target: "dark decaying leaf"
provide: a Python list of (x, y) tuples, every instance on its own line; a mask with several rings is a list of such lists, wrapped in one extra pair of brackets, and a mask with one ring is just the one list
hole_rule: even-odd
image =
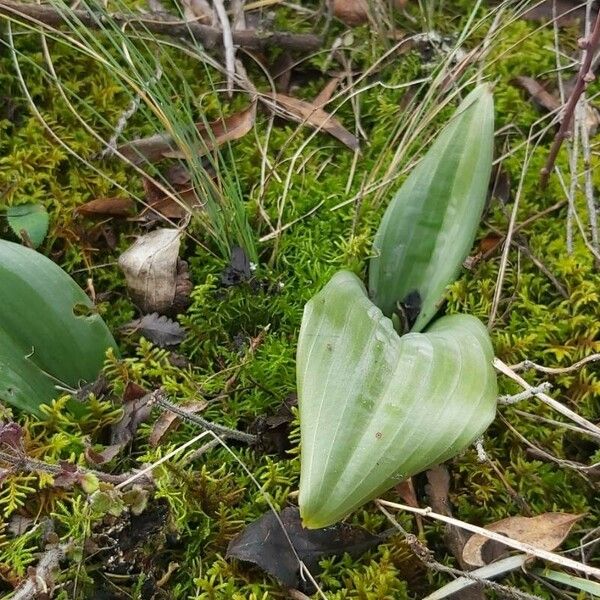
[(224, 270), (221, 275), (221, 283), (225, 286), (229, 287), (237, 285), (249, 279), (251, 275), (250, 262), (247, 256), (242, 248), (236, 246), (232, 248), (231, 254), (230, 263)]
[(133, 333), (138, 333), (159, 346), (164, 347), (179, 345), (185, 337), (185, 330), (180, 324), (165, 316), (154, 313), (145, 315), (139, 319), (133, 320), (122, 326), (123, 330)]
[[(211, 123), (207, 127), (202, 123), (195, 124), (199, 138), (199, 143), (196, 149), (197, 156), (203, 156), (227, 142), (241, 138), (251, 130), (255, 122), (256, 110), (256, 105), (252, 104), (248, 109), (224, 118), (219, 119)], [(160, 133), (149, 137), (136, 140), (126, 143), (118, 148), (119, 153), (136, 165), (142, 164), (146, 162), (155, 163), (167, 158), (185, 158), (185, 154), (178, 149), (176, 143), (168, 133)]]
[(322, 130), (328, 133), (337, 139), (349, 148), (354, 151), (359, 149), (359, 140), (343, 126), (339, 120), (315, 104), (310, 102), (282, 94), (278, 94), (268, 93), (263, 99), (272, 109), (278, 115), (289, 120), (310, 125), (318, 130)]
[(277, 579), (286, 587), (297, 588), (300, 583), (298, 557), (304, 564), (312, 574), (318, 572), (319, 562), (325, 556), (349, 554), (355, 558), (383, 542), (387, 536), (370, 534), (367, 530), (342, 523), (327, 528), (308, 530), (302, 527), (298, 509), (294, 507), (288, 507), (283, 510), (278, 517), (272, 512), (267, 513), (246, 527), (243, 532), (230, 542), (227, 551), (227, 557), (253, 563)]
[(6, 422), (0, 421), (0, 447), (7, 447), (12, 449), (21, 450), (23, 446), (23, 431), (20, 425), (12, 421)]
[(131, 198), (123, 197), (104, 197), (94, 199), (76, 208), (74, 213), (88, 217), (126, 217), (131, 216), (135, 209), (135, 203)]
[(250, 432), (256, 434), (258, 439), (256, 446), (260, 451), (267, 453), (273, 453), (285, 458), (287, 451), (291, 448), (291, 443), (289, 437), (290, 423), (293, 417), (292, 407), (297, 406), (297, 395), (294, 392), (286, 397), (273, 415), (265, 416), (259, 416), (250, 427)]
[(148, 419), (152, 409), (150, 401), (152, 397), (152, 393), (146, 393), (141, 387), (133, 383), (129, 383), (125, 391), (123, 402), (123, 416), (120, 421), (112, 426), (111, 435), (111, 445), (124, 445), (130, 442), (134, 437), (138, 427), (141, 423)]
[[(150, 433), (148, 440), (149, 444), (154, 447), (158, 445), (164, 435), (176, 429), (181, 420), (181, 418), (173, 412), (165, 411), (160, 416), (155, 423)], [(207, 405), (207, 401), (201, 400), (203, 401), (194, 401), (179, 407), (183, 410), (192, 414), (202, 411)]]

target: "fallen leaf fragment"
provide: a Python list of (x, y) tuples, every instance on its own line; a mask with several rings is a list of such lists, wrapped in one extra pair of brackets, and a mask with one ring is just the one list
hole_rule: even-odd
[(118, 445), (122, 447), (129, 443), (135, 436), (138, 426), (149, 418), (152, 408), (151, 403), (152, 393), (140, 394), (144, 390), (135, 384), (131, 384), (133, 388), (129, 389), (129, 384), (125, 391), (123, 401), (123, 415), (120, 421), (114, 424), (111, 429), (111, 446)]
[(298, 509), (294, 507), (287, 507), (278, 515), (272, 512), (267, 513), (246, 527), (244, 531), (230, 542), (227, 551), (227, 558), (234, 558), (255, 564), (289, 588), (297, 588), (301, 582), (299, 558), (313, 574), (318, 571), (319, 561), (326, 556), (348, 553), (354, 558), (385, 541), (384, 537), (371, 534), (367, 530), (342, 523), (322, 529), (307, 530), (302, 527)]
[(359, 149), (359, 140), (343, 126), (339, 120), (318, 106), (314, 103), (303, 100), (282, 94), (268, 93), (263, 98), (267, 103), (278, 115), (290, 120), (304, 124), (309, 124), (318, 130), (322, 130), (328, 133), (337, 139), (353, 151)]
[(86, 447), (84, 452), (87, 462), (94, 465), (100, 465), (109, 462), (120, 452), (123, 447), (123, 444), (115, 444), (106, 447), (100, 451), (95, 450), (90, 446)]
[(182, 233), (180, 230), (161, 228), (139, 237), (135, 243), (119, 257), (118, 263), (125, 275), (131, 296), (141, 309), (148, 313), (156, 312), (161, 313), (167, 312), (172, 306), (176, 295), (176, 288), (178, 257)]
[[(242, 137), (252, 130), (256, 115), (256, 104), (254, 103), (246, 110), (212, 122), (207, 126), (203, 123), (197, 123), (196, 128), (198, 136), (196, 151), (196, 156), (204, 156), (225, 143)], [(118, 147), (117, 152), (136, 165), (142, 164), (146, 162), (155, 163), (167, 158), (186, 158), (186, 154), (177, 145), (171, 135), (163, 132), (149, 137), (131, 141)]]
[[(180, 417), (171, 412), (165, 411), (160, 416), (155, 423), (149, 435), (148, 441), (151, 446), (156, 447), (164, 436), (168, 433), (175, 430), (181, 421)], [(194, 401), (179, 407), (183, 410), (192, 414), (202, 411), (208, 404), (206, 401)]]
[[(521, 15), (523, 19), (530, 20), (553, 20), (556, 13), (556, 21), (559, 26), (567, 26), (571, 25), (577, 21), (583, 22), (585, 18), (585, 3), (572, 0), (545, 0), (535, 4)], [(595, 18), (596, 11), (592, 10), (592, 19)]]
[(162, 316), (155, 312), (155, 313), (145, 315), (139, 319), (131, 321), (121, 328), (127, 331), (139, 333), (152, 342), (159, 346), (164, 347), (177, 345), (181, 343), (185, 337), (185, 329), (178, 323), (163, 315)]
[(369, 6), (366, 0), (334, 0), (332, 5), (333, 15), (349, 26), (357, 26), (363, 24), (368, 21), (369, 11)]
[[(577, 515), (566, 513), (549, 512), (533, 517), (525, 517), (517, 516), (504, 519), (486, 526), (488, 530), (499, 533), (518, 541), (529, 544), (543, 550), (553, 551), (565, 540), (573, 526), (584, 515)], [(474, 566), (483, 566), (505, 554), (506, 547), (480, 534), (474, 534), (467, 542), (463, 550), (463, 560), (468, 564)]]
[(104, 197), (94, 199), (76, 208), (74, 213), (88, 217), (126, 217), (131, 216), (135, 209), (135, 203), (131, 198), (121, 197)]
[[(161, 181), (163, 190), (153, 178), (145, 177), (143, 183), (146, 194), (146, 201), (148, 205), (141, 214), (146, 219), (148, 214), (155, 215), (160, 218), (173, 219), (181, 218), (202, 208), (202, 203), (196, 194), (190, 173), (183, 165), (177, 164), (170, 167), (164, 175), (165, 181)], [(165, 186), (172, 193), (168, 194), (164, 190)]]
[(515, 82), (521, 87), (528, 92), (532, 100), (539, 106), (550, 112), (559, 109), (561, 105), (559, 99), (549, 92), (536, 80), (530, 77), (524, 76), (519, 76), (515, 78)]

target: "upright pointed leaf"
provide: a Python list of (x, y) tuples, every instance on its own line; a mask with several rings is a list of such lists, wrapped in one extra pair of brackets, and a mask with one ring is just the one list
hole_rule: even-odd
[(73, 310), (93, 309), (93, 305), (81, 288), (59, 267), (45, 256), (17, 244), (0, 240), (0, 400), (28, 412), (39, 413), (39, 406), (58, 395), (57, 386), (77, 387), (81, 382), (94, 380), (102, 366), (106, 349), (115, 346), (112, 336), (99, 314), (77, 315)]
[(369, 267), (369, 287), (371, 298), (387, 317), (393, 314), (397, 304), (418, 292), (421, 303), (421, 310), (411, 330), (420, 332), (434, 315), (442, 299), (446, 286), (454, 280), (473, 243), (484, 206), (491, 171), (493, 146), (493, 100), (488, 85), (482, 85), (469, 94), (421, 161), (410, 174), (388, 207), (374, 240), (374, 256)]
[(330, 525), (401, 480), (452, 457), (469, 445), (485, 430), (495, 415), (497, 389), (495, 372), (492, 367), (493, 350), (487, 331), (478, 319), (467, 315), (457, 315), (440, 318), (426, 333), (413, 333), (398, 337), (389, 319), (368, 299), (364, 286), (354, 274), (342, 271), (336, 274), (323, 290), (307, 303), (300, 332), (297, 355), (297, 374), (301, 431), (301, 473), (299, 505), (305, 527), (315, 528)]

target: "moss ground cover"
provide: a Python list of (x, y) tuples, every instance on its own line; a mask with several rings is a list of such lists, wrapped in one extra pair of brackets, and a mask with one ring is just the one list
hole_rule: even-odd
[[(89, 398), (89, 414), (78, 419), (65, 409), (67, 398), (58, 398), (39, 419), (18, 414), (11, 416), (24, 426), (26, 449), (32, 457), (51, 463), (66, 459), (85, 466), (85, 446), (100, 448), (107, 443), (107, 429), (122, 417), (121, 400), (127, 384), (135, 383), (149, 390), (162, 386), (176, 402), (205, 398), (204, 418), (245, 431), (260, 416), (273, 414), (284, 399), (295, 392), (295, 345), (304, 304), (342, 267), (364, 277), (371, 241), (390, 194), (359, 194), (375, 166), (391, 162), (390, 131), (403, 119), (411, 89), (401, 85), (429, 75), (427, 51), (418, 45), (407, 52), (392, 52), (373, 76), (385, 85), (374, 85), (359, 94), (360, 126), (367, 136), (358, 159), (331, 137), (279, 121), (271, 130), (268, 114), (258, 113), (256, 131), (233, 143), (224, 158), (235, 170), (257, 239), (269, 233), (262, 210), (277, 224), (281, 205), (282, 225), (301, 219), (275, 238), (257, 245), (259, 257), (250, 281), (224, 288), (219, 279), (228, 262), (205, 232), (202, 218), (193, 220), (188, 230), (204, 247), (187, 238), (182, 255), (188, 262), (193, 288), (191, 306), (178, 317), (188, 336), (176, 352), (186, 359), (184, 366), (167, 351), (123, 335), (118, 339), (122, 358), (107, 357), (105, 372), (111, 390), (106, 398)], [(146, 509), (148, 536), (107, 567), (101, 546), (75, 545), (61, 570), (59, 598), (141, 598), (248, 599), (287, 598), (289, 593), (259, 571), (224, 559), (227, 544), (247, 524), (269, 510), (267, 498), (279, 509), (294, 501), (299, 476), (298, 429), (295, 421), (291, 431), (292, 448), (283, 457), (238, 446), (211, 449), (189, 463), (186, 451), (154, 469), (155, 490)], [(0, 85), (5, 101), (0, 117), (0, 189), (7, 206), (36, 201), (45, 205), (51, 216), (49, 235), (40, 250), (56, 261), (85, 288), (91, 278), (100, 310), (113, 332), (137, 315), (115, 261), (140, 231), (139, 223), (122, 221), (102, 225), (75, 215), (75, 208), (96, 197), (119, 195), (116, 183), (141, 196), (142, 180), (116, 160), (95, 161), (99, 147), (40, 73), (46, 66), (37, 35), (19, 31), (15, 38), (24, 79), (39, 111), (64, 141), (111, 177), (112, 183), (69, 154), (47, 132), (32, 113), (16, 75), (9, 47), (0, 46)], [(566, 299), (528, 253), (512, 248), (492, 334), (496, 355), (509, 365), (526, 359), (553, 367), (567, 366), (600, 349), (600, 278), (592, 255), (578, 234), (569, 253), (565, 230), (567, 204), (534, 219), (521, 230), (530, 251), (568, 292)], [(480, 463), (474, 448), (450, 462), (452, 504), (456, 518), (482, 525), (511, 515), (560, 511), (586, 514), (574, 531), (580, 535), (600, 525), (597, 483), (577, 471), (539, 458), (505, 422), (533, 444), (560, 458), (591, 464), (600, 460), (599, 448), (577, 433), (523, 416), (523, 411), (551, 419), (560, 418), (548, 408), (531, 399), (527, 404), (504, 408), (483, 439), (489, 460)], [(512, 198), (507, 205), (493, 199), (482, 224), (478, 241), (495, 231), (505, 232), (528, 148), (524, 143), (541, 113), (513, 81), (516, 76), (544, 77), (556, 67), (553, 28), (506, 15), (501, 34), (495, 35), (482, 65), (468, 67), (494, 82), (497, 128), (496, 155), (509, 154), (501, 165), (512, 181)], [(82, 490), (54, 488), (50, 474), (11, 472), (1, 475), (0, 508), (4, 521), (0, 535), (0, 571), (5, 592), (33, 565), (44, 533), (41, 526), (15, 537), (7, 525), (16, 515), (41, 520), (51, 516), (60, 539), (81, 541), (104, 532), (107, 545), (119, 535), (110, 529), (121, 517), (111, 517), (106, 507), (90, 507)], [(320, 581), (327, 599), (417, 599), (446, 580), (421, 568), (399, 535), (357, 560), (341, 557), (324, 560)], [(94, 61), (57, 42), (50, 42), (54, 65), (65, 89), (78, 97), (82, 117), (108, 137), (127, 105), (128, 96)], [(500, 263), (499, 250), (464, 273), (449, 289), (446, 313), (471, 313), (486, 322), (492, 307)], [(522, 186), (516, 223), (523, 223), (566, 197), (556, 177), (541, 191), (538, 176), (553, 136), (550, 130), (533, 153)], [(600, 418), (600, 377), (593, 366), (552, 377), (553, 396), (593, 422)], [(148, 441), (153, 420), (141, 425), (131, 446), (103, 467), (116, 473), (156, 461), (199, 432), (185, 423), (154, 447)], [(223, 100), (212, 89), (204, 68), (173, 51), (182, 74), (200, 97), (197, 108), (209, 118), (235, 110), (241, 99)], [(393, 43), (367, 25), (353, 29), (344, 54), (356, 69), (366, 69), (387, 51)], [(451, 2), (433, 12), (428, 26), (455, 41), (468, 19), (471, 2)], [(388, 527), (385, 517), (370, 503), (353, 514), (350, 521), (378, 532)], [(422, 522), (426, 542), (440, 560), (453, 564), (438, 524)], [(300, 13), (278, 6), (274, 22), (283, 29), (306, 30), (315, 26)], [(504, 581), (543, 598), (557, 597), (545, 585), (516, 574)], [(482, 41), (493, 20), (485, 6), (476, 15), (485, 22), (463, 42), (466, 49)], [(314, 97), (328, 80), (314, 75), (295, 93), (307, 99)], [(267, 156), (277, 172), (261, 187), (261, 149), (268, 132)], [(395, 15), (405, 31), (423, 30), (418, 7), (410, 7), (410, 17)], [(579, 32), (576, 25), (560, 30), (561, 49), (574, 53)], [(130, 138), (153, 132), (140, 114), (135, 114), (125, 130)], [(450, 105), (410, 148), (403, 165), (452, 110)], [(356, 124), (351, 101), (343, 103), (335, 115), (352, 131)], [(322, 52), (303, 65), (308, 70), (329, 68), (328, 52)], [(328, 49), (338, 35), (350, 35), (340, 23), (332, 23), (325, 36)], [(599, 156), (593, 153), (594, 184), (600, 186)], [(501, 394), (521, 391), (501, 378)], [(416, 532), (415, 519), (402, 515), (401, 523)], [(576, 207), (585, 215), (585, 198), (579, 193)], [(567, 173), (567, 155), (562, 153), (558, 165)], [(524, 376), (533, 383), (542, 379), (531, 370)], [(8, 239), (12, 235), (3, 222), (1, 234)], [(334, 208), (358, 194), (358, 201)], [(594, 82), (588, 93), (600, 91)]]

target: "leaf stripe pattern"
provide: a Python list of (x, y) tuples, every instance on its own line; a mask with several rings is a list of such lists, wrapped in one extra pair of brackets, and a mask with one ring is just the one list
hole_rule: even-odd
[(369, 299), (361, 281), (353, 273), (341, 271), (306, 305), (298, 343), (297, 370), (301, 430), (301, 475), (299, 503), (304, 526), (315, 528), (332, 524), (403, 479), (450, 458), (474, 441), (488, 426), (495, 416), (497, 389), (492, 363), (493, 352), (487, 331), (478, 319), (467, 314), (442, 317), (424, 333), (411, 333), (399, 338), (390, 321)]

